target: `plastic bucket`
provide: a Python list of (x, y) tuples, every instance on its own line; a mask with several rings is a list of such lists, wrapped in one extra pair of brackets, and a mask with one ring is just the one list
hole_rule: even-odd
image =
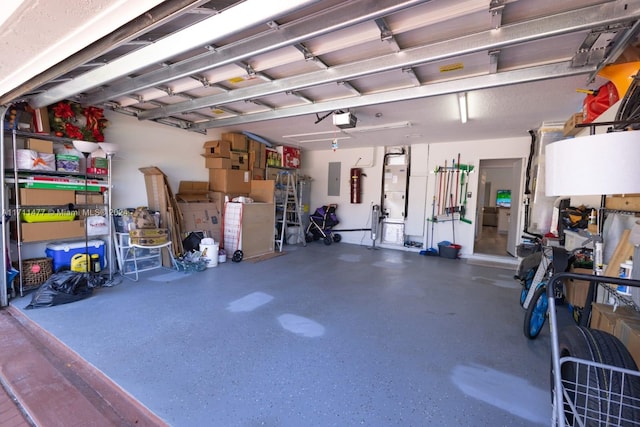
[(459, 256), (459, 252), (461, 248), (461, 245), (454, 244), (450, 243), (447, 245), (441, 243), (438, 245), (439, 253), (440, 257), (451, 259), (457, 259)]
[(226, 262), (226, 253), (224, 249), (219, 249), (218, 256), (218, 261), (219, 263), (223, 263)]
[(207, 262), (207, 268), (216, 267), (218, 264), (218, 256), (219, 244), (216, 243), (212, 244), (201, 244), (199, 245), (199, 249), (202, 254), (202, 256)]

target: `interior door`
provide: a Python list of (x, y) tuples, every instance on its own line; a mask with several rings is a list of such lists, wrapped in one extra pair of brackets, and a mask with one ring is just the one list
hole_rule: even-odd
[(521, 230), (521, 196), (524, 192), (523, 183), (523, 171), (524, 159), (514, 160), (512, 171), (512, 180), (513, 184), (511, 194), (511, 199), (510, 218), (507, 242), (507, 252), (514, 257), (517, 256), (516, 247), (519, 242), (519, 230)]

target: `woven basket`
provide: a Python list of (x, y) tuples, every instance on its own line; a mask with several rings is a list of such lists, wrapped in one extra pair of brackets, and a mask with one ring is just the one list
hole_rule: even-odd
[(22, 261), (22, 266), (21, 270), (23, 286), (27, 287), (34, 286), (38, 286), (45, 282), (51, 275), (53, 270), (52, 265), (52, 258), (41, 257), (43, 258), (38, 258), (26, 259)]

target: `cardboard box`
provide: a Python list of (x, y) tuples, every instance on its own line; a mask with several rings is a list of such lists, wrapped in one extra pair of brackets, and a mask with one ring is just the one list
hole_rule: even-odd
[(80, 220), (76, 220), (72, 221), (49, 222), (31, 223), (21, 223), (21, 236), (22, 242), (33, 242), (71, 238), (77, 238), (84, 237), (84, 221)]
[(75, 201), (74, 197), (75, 191), (65, 190), (37, 189), (26, 188), (19, 188), (20, 206), (56, 206), (67, 205)]
[(247, 171), (227, 169), (209, 169), (209, 190), (224, 193), (241, 193), (248, 194), (251, 190), (251, 172)]
[(565, 123), (563, 131), (563, 136), (573, 136), (580, 132), (583, 128), (576, 128), (576, 124), (581, 124), (583, 121), (583, 114), (582, 112), (576, 113), (571, 116)]
[(25, 144), (25, 148), (41, 153), (54, 154), (53, 142), (51, 141), (44, 140), (32, 138), (27, 138)]
[(165, 189), (165, 175), (159, 168), (155, 167), (138, 168), (144, 175), (147, 193), (147, 207), (152, 210), (157, 211), (165, 211), (167, 204), (167, 199)]
[(221, 241), (221, 235), (222, 213), (224, 202), (224, 194), (219, 192), (210, 192), (211, 198), (211, 202), (179, 202), (178, 205), (183, 218), (183, 230), (185, 233), (199, 231), (205, 232), (208, 237), (212, 237), (216, 241)]
[(216, 158), (210, 157), (205, 157), (205, 168), (212, 169), (231, 169), (232, 163), (231, 158), (224, 158), (220, 157)]
[(87, 185), (84, 184), (84, 179), (79, 179), (64, 177), (42, 176), (34, 176), (28, 178), (28, 181), (20, 185), (24, 188), (43, 189), (72, 190), (101, 192), (107, 190), (106, 186), (99, 182), (91, 180), (88, 180)]
[(266, 180), (270, 180), (277, 181), (279, 172), (282, 172), (282, 169), (275, 167), (268, 167), (266, 170), (265, 174), (265, 178)]
[(108, 175), (108, 159), (103, 157), (91, 157), (90, 159), (89, 166), (87, 170), (87, 174), (92, 175)]
[(176, 195), (176, 200), (180, 201), (189, 202), (209, 202), (209, 183), (205, 181), (180, 181), (179, 186), (178, 192)]
[(71, 172), (80, 173), (80, 160), (78, 156), (76, 156), (65, 154), (55, 154), (56, 168), (57, 171), (67, 172)]
[(287, 168), (300, 168), (301, 164), (301, 153), (299, 148), (297, 148), (286, 146), (279, 146), (275, 148), (279, 154), (281, 158), (281, 166)]
[(130, 243), (132, 244), (144, 246), (154, 246), (166, 243), (169, 239), (167, 234), (162, 236), (150, 237), (136, 237), (130, 236)]
[(75, 205), (90, 205), (103, 204), (105, 203), (103, 193), (87, 192), (75, 192)]
[(252, 178), (255, 180), (262, 180), (266, 179), (266, 170), (263, 168), (253, 168), (252, 171)]
[(251, 190), (249, 196), (251, 198), (256, 202), (273, 203), (275, 194), (275, 181), (269, 180), (251, 180)]
[(626, 306), (618, 306), (614, 312), (614, 306), (600, 303), (592, 303), (592, 313), (590, 327), (594, 329), (598, 329), (616, 335), (616, 326), (619, 319), (624, 319), (636, 321), (640, 321), (640, 314), (631, 308)]
[(616, 336), (625, 346), (633, 358), (637, 366), (640, 366), (640, 321), (635, 321), (628, 319), (619, 319), (616, 325)]
[(266, 168), (266, 145), (257, 141), (249, 139), (250, 168)]
[(248, 152), (248, 138), (244, 134), (240, 133), (222, 133), (221, 138), (226, 141), (230, 142), (232, 151), (241, 151)]
[[(569, 279), (564, 282), (565, 290), (565, 300), (572, 305), (576, 307), (580, 307), (584, 308), (588, 294), (590, 282), (585, 280), (577, 280)], [(590, 269), (578, 268), (574, 268), (570, 272), (580, 274), (591, 274), (594, 272)]]
[(626, 195), (617, 195), (607, 196), (605, 200), (605, 206), (607, 209), (628, 211), (635, 212), (640, 212), (640, 194), (630, 194)]
[(131, 238), (141, 237), (154, 238), (160, 237), (164, 237), (168, 236), (168, 229), (162, 228), (149, 228), (145, 229), (135, 229), (128, 231)]
[(265, 151), (266, 162), (266, 166), (271, 167), (282, 167), (282, 161), (281, 156), (276, 149), (270, 148), (266, 148)]
[(241, 248), (245, 259), (254, 257), (273, 252), (275, 243), (274, 229), (275, 219), (275, 205), (272, 203), (261, 203), (259, 202), (247, 204), (230, 202), (225, 204), (224, 240), (225, 248), (228, 257), (232, 257), (236, 249)]
[(37, 133), (49, 134), (51, 131), (49, 118), (48, 111), (46, 107), (40, 107), (42, 108), (37, 108), (32, 112), (33, 116), (34, 131)]
[(240, 170), (249, 170), (249, 162), (248, 153), (243, 152), (231, 151), (231, 169)]
[(205, 142), (203, 147), (204, 151), (202, 156), (207, 157), (220, 157), (229, 158), (230, 156), (231, 143), (229, 141), (221, 140), (214, 140)]

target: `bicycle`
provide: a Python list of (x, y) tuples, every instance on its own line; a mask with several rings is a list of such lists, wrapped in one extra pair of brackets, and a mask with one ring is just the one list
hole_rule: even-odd
[[(520, 281), (523, 286), (520, 297), (520, 304), (525, 310), (523, 329), (524, 335), (530, 339), (535, 339), (541, 331), (547, 318), (548, 306), (546, 295), (547, 284), (554, 273), (567, 271), (573, 262), (576, 254), (584, 249), (587, 244), (598, 236), (589, 236), (581, 246), (568, 251), (563, 247), (545, 245), (541, 236), (530, 233), (535, 238), (534, 242), (540, 249), (524, 258), (519, 265), (515, 278)], [(553, 286), (553, 294), (559, 305), (564, 302), (563, 282), (555, 282)]]

